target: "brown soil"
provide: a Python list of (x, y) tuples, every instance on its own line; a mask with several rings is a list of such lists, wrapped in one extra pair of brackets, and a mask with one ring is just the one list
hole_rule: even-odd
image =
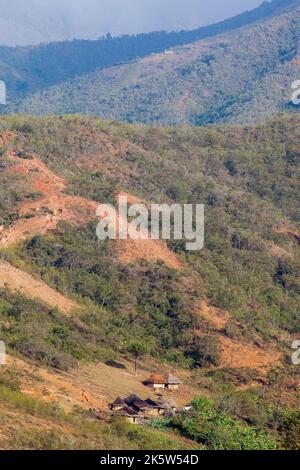
[(2, 132), (0, 135), (0, 146), (2, 147), (6, 146), (10, 144), (12, 139), (16, 136), (15, 135), (13, 132)]
[[(13, 223), (8, 229), (3, 228), (0, 234), (0, 247), (4, 248), (36, 235), (42, 235), (56, 228), (60, 221), (68, 221), (76, 226), (83, 225), (96, 218), (96, 210), (99, 205), (95, 202), (80, 197), (64, 194), (65, 183), (63, 179), (56, 175), (36, 156), (32, 154), (32, 159), (24, 160), (17, 157), (15, 153), (10, 152), (9, 157), (11, 161), (15, 163), (8, 171), (25, 175), (32, 190), (41, 193), (41, 197), (36, 201), (22, 202), (17, 210), (20, 217), (29, 216), (31, 218), (21, 218)], [(126, 240), (117, 244), (117, 252), (120, 262), (130, 263), (142, 258), (152, 261), (161, 260), (174, 269), (182, 267), (175, 254), (170, 251), (165, 242), (153, 240)], [(127, 194), (130, 204), (140, 200), (134, 196)], [(117, 148), (113, 150), (118, 154), (121, 148)]]
[(275, 233), (286, 235), (290, 238), (294, 240), (300, 245), (300, 232), (296, 230), (292, 229), (287, 228), (289, 227), (284, 226), (280, 226), (275, 229)]
[(182, 269), (182, 264), (173, 252), (169, 250), (166, 243), (162, 241), (154, 240), (133, 240), (129, 239), (125, 241), (117, 241), (117, 252), (119, 261), (123, 263), (133, 263), (140, 259), (145, 259), (149, 261), (156, 261), (161, 260), (168, 266), (175, 269)]
[[(78, 369), (66, 373), (45, 369), (8, 355), (6, 367), (17, 371), (23, 393), (27, 394), (35, 398), (50, 402), (59, 402), (66, 410), (71, 410), (76, 405), (86, 409), (94, 408), (106, 411), (109, 403), (113, 401), (117, 396), (127, 396), (131, 394), (136, 394), (144, 398), (150, 397), (155, 398), (155, 394), (150, 389), (143, 385), (143, 381), (154, 371), (141, 365), (137, 377), (133, 373), (133, 365), (129, 362), (124, 360), (120, 363), (124, 369), (110, 366), (99, 362), (87, 365), (80, 365)], [(179, 406), (183, 406), (197, 396), (199, 392), (183, 384), (181, 391), (165, 392), (166, 395), (172, 396)], [(177, 370), (176, 374), (184, 381), (186, 373), (181, 373)]]
[(39, 299), (44, 303), (65, 313), (69, 313), (74, 309), (79, 307), (76, 303), (65, 297), (41, 281), (36, 279), (29, 274), (12, 266), (4, 261), (0, 261), (0, 288), (7, 287), (12, 290), (20, 292), (33, 299)]
[(230, 315), (226, 311), (210, 305), (209, 306), (208, 302), (202, 300), (197, 307), (197, 314), (202, 318), (203, 318), (211, 323), (214, 327), (216, 329), (220, 331), (223, 330), (226, 325), (226, 324), (230, 318)]
[[(280, 360), (282, 355), (275, 346), (266, 343), (263, 348), (249, 341), (243, 340), (234, 340), (224, 335), (223, 331), (227, 323), (231, 318), (228, 312), (210, 305), (206, 301), (202, 301), (196, 304), (195, 313), (205, 320), (213, 327), (222, 347), (221, 362), (220, 367), (224, 368), (228, 367), (233, 368), (251, 368), (260, 370), (263, 374), (268, 368)], [(207, 334), (204, 327), (197, 331), (200, 336)], [(235, 321), (237, 328), (241, 327), (240, 323)]]
[[(16, 211), (21, 218), (13, 223), (8, 229), (2, 229), (0, 236), (0, 247), (4, 248), (36, 235), (42, 235), (51, 230), (55, 229), (60, 221), (68, 221), (74, 225), (83, 225), (91, 220), (95, 219), (95, 215), (98, 203), (74, 196), (70, 196), (64, 193), (65, 184), (63, 180), (48, 169), (46, 165), (37, 157), (33, 155), (31, 160), (22, 160), (11, 152), (9, 156), (14, 165), (8, 170), (25, 176), (32, 191), (39, 192), (41, 196), (38, 200), (22, 202)], [(25, 216), (30, 216), (30, 218), (22, 218)]]
[(283, 355), (274, 348), (272, 348), (268, 345), (263, 349), (251, 344), (233, 340), (220, 334), (219, 339), (223, 349), (221, 360), (221, 367), (240, 368), (250, 368), (259, 370), (263, 373), (267, 372), (268, 368), (279, 361)]
[(269, 250), (272, 256), (273, 256), (276, 258), (291, 258), (292, 256), (293, 255), (283, 248), (278, 246), (279, 245), (271, 244), (273, 245), (269, 246)]
[[(133, 263), (140, 259), (145, 259), (151, 262), (161, 260), (168, 266), (175, 269), (180, 269), (184, 266), (177, 257), (168, 247), (165, 241), (151, 239), (151, 232), (141, 232), (141, 239), (135, 240), (134, 239), (120, 240), (116, 241), (116, 251), (118, 259), (121, 263), (128, 264)], [(147, 205), (148, 203), (129, 193), (122, 192), (118, 196), (126, 196), (129, 204), (143, 203)], [(117, 221), (117, 231), (120, 223), (120, 217)]]

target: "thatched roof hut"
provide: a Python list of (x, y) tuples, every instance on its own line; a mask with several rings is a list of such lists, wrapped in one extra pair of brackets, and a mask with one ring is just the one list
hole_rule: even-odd
[(125, 402), (127, 406), (129, 406), (139, 411), (144, 411), (151, 407), (151, 405), (144, 400), (143, 400), (139, 397), (136, 395), (130, 395), (129, 397), (124, 399)]
[(170, 385), (178, 385), (182, 384), (181, 380), (176, 377), (170, 373), (171, 374), (168, 374), (166, 379), (166, 383)]
[(158, 374), (153, 374), (146, 380), (145, 380), (144, 384), (147, 385), (152, 384), (165, 385), (166, 383), (166, 377), (162, 375)]
[(151, 387), (155, 389), (161, 389), (165, 388), (171, 390), (178, 390), (182, 382), (176, 377), (170, 373), (170, 374), (166, 375), (156, 374), (152, 374), (145, 382), (144, 380), (144, 385)]
[(159, 403), (164, 409), (169, 410), (175, 410), (177, 409), (177, 405), (175, 401), (170, 398), (166, 399), (163, 397), (159, 397), (158, 401)]
[(120, 397), (118, 397), (114, 402), (109, 405), (109, 408), (114, 411), (114, 410), (123, 409), (121, 408), (126, 407), (126, 404), (124, 400)]
[(135, 410), (130, 407), (126, 406), (125, 405), (122, 409), (115, 411), (114, 415), (124, 416), (135, 417), (133, 416), (138, 416), (138, 414)]

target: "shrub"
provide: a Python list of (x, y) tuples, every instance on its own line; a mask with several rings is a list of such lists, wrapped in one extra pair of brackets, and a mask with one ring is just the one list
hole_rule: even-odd
[(215, 366), (219, 366), (221, 358), (222, 348), (218, 338), (211, 336), (207, 335), (200, 337), (195, 335), (192, 341), (186, 354), (193, 359), (193, 362), (196, 367)]
[(182, 414), (174, 418), (171, 425), (179, 430), (184, 436), (197, 441), (205, 445), (210, 449), (217, 450), (267, 450), (276, 448), (276, 443), (274, 439), (258, 428), (246, 425), (242, 422), (229, 416), (228, 414), (221, 411), (212, 400), (205, 397), (199, 397), (192, 402), (194, 411), (189, 415)]

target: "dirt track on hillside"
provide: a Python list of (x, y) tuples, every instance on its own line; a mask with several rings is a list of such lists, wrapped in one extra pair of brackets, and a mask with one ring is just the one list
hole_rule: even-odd
[(23, 201), (16, 210), (20, 218), (13, 223), (8, 229), (3, 229), (0, 234), (0, 247), (7, 247), (36, 235), (44, 235), (49, 231), (55, 229), (60, 221), (68, 221), (74, 225), (84, 225), (95, 218), (96, 211), (98, 203), (75, 196), (71, 196), (63, 192), (65, 185), (64, 180), (52, 172), (37, 156), (33, 155), (27, 160), (19, 158), (11, 151), (9, 156), (14, 165), (7, 170), (24, 176), (32, 192), (36, 192), (41, 195), (37, 200), (29, 201)]
[[(11, 150), (8, 154), (12, 164), (7, 170), (24, 176), (31, 190), (38, 192), (40, 196), (37, 200), (23, 201), (16, 210), (20, 217), (8, 229), (2, 228), (0, 235), (0, 247), (5, 248), (36, 235), (42, 235), (56, 228), (60, 221), (68, 221), (75, 226), (83, 226), (89, 222), (96, 219), (96, 210), (99, 204), (93, 201), (63, 193), (66, 185), (64, 180), (55, 174), (34, 154), (25, 159), (19, 157)], [(229, 319), (227, 314), (208, 305), (202, 304), (202, 316), (214, 323), (223, 347), (222, 363), (223, 367), (265, 367), (275, 362), (279, 358), (273, 352), (263, 353), (261, 349), (251, 344), (241, 345), (222, 335), (221, 330)], [(69, 313), (72, 309), (77, 308), (76, 304), (49, 287), (41, 281), (35, 279), (27, 273), (17, 269), (4, 262), (0, 262), (0, 286), (7, 286), (14, 290), (20, 291), (31, 298), (38, 298), (50, 306), (59, 308), (62, 312)], [(151, 261), (163, 260), (166, 265), (175, 269), (180, 269), (182, 264), (174, 253), (168, 249), (166, 243), (159, 240), (125, 240), (116, 243), (116, 258), (123, 263), (132, 263), (140, 259)], [(138, 198), (128, 194), (129, 203), (139, 202)], [(8, 143), (10, 135), (0, 136), (0, 141)]]
[[(31, 189), (41, 194), (38, 200), (22, 202), (16, 210), (20, 217), (8, 229), (2, 228), (0, 235), (0, 247), (5, 248), (30, 238), (36, 235), (43, 235), (50, 231), (55, 229), (60, 221), (67, 221), (76, 226), (82, 226), (93, 220), (96, 220), (96, 211), (99, 205), (97, 202), (64, 193), (66, 184), (64, 180), (52, 172), (36, 155), (32, 154), (29, 159), (21, 159), (11, 150), (8, 157), (14, 164), (7, 171), (22, 175), (26, 178)], [(164, 242), (157, 240), (126, 240), (117, 244), (116, 253), (119, 260), (124, 263), (130, 263), (142, 258), (152, 261), (162, 260), (169, 266), (176, 269), (180, 268), (181, 264), (174, 253), (170, 250)], [(128, 194), (129, 203), (138, 202), (137, 198)]]
[[(22, 175), (32, 192), (36, 192), (40, 195), (37, 200), (23, 201), (13, 210), (19, 215), (19, 219), (12, 223), (8, 228), (0, 227), (0, 248), (6, 248), (37, 235), (45, 235), (50, 231), (55, 230), (61, 221), (68, 221), (74, 226), (83, 226), (96, 218), (97, 202), (64, 193), (66, 182), (54, 173), (34, 154), (30, 155), (25, 159), (20, 157), (10, 149), (8, 156), (12, 164), (6, 171)], [(67, 314), (77, 305), (49, 287), (44, 283), (35, 279), (27, 273), (15, 268), (4, 262), (0, 262), (0, 287), (6, 286), (15, 291), (19, 291), (31, 298), (37, 298), (51, 307), (56, 307)], [(152, 261), (161, 260), (174, 269), (180, 268), (180, 264), (175, 254), (170, 251), (164, 242), (151, 240), (129, 240), (116, 244), (116, 256), (120, 262), (130, 263), (142, 258)], [(0, 135), (0, 143), (8, 145), (13, 134)], [(130, 200), (135, 200), (133, 196), (128, 195)]]

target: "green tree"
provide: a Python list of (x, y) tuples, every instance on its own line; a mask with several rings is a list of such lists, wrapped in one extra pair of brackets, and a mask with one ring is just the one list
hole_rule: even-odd
[(139, 341), (135, 340), (130, 342), (128, 348), (128, 352), (134, 357), (135, 365), (135, 375), (137, 375), (137, 367), (138, 359), (146, 354), (148, 350), (147, 346)]

